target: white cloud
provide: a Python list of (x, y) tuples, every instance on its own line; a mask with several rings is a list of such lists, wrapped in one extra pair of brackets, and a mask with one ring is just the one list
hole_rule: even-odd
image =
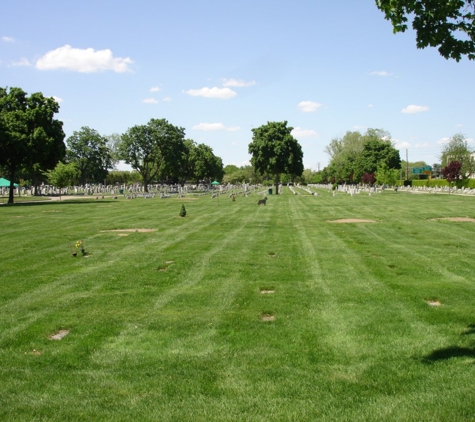
[(63, 102), (63, 99), (59, 97), (55, 96), (51, 97), (59, 104), (59, 103)]
[(15, 61), (11, 63), (11, 66), (14, 67), (26, 67), (31, 66), (31, 63), (26, 58), (22, 58), (18, 61)]
[(15, 42), (15, 39), (11, 37), (6, 36), (2, 36), (2, 41), (7, 42), (13, 42), (11, 43)]
[(393, 75), (392, 73), (385, 71), (374, 71), (369, 74), (371, 75), (381, 76), (385, 77)]
[(415, 144), (415, 148), (427, 148), (431, 147), (430, 143), (428, 142), (423, 142), (425, 143), (421, 143)]
[(164, 97), (163, 100), (164, 102), (168, 102), (172, 101), (172, 98), (170, 97)]
[(406, 149), (411, 147), (411, 145), (409, 142), (405, 141), (403, 141), (393, 140), (394, 144), (394, 147), (397, 149)]
[(294, 137), (298, 139), (305, 138), (314, 138), (318, 137), (318, 133), (313, 130), (300, 128), (301, 127), (297, 127), (293, 129), (291, 133)]
[(195, 130), (208, 131), (227, 130), (228, 131), (237, 131), (241, 130), (241, 127), (236, 126), (230, 127), (226, 127), (224, 124), (220, 123), (201, 123), (199, 124), (194, 126), (191, 128)]
[(107, 49), (94, 51), (91, 47), (86, 49), (72, 48), (69, 44), (48, 52), (36, 62), (36, 68), (40, 70), (47, 70), (64, 69), (84, 73), (94, 73), (109, 70), (119, 73), (130, 71), (129, 65), (134, 62), (129, 58), (114, 58), (111, 50)]
[(402, 109), (401, 112), (407, 114), (414, 114), (427, 111), (429, 110), (429, 107), (427, 106), (412, 105), (408, 105), (408, 106)]
[(142, 103), (151, 104), (156, 104), (159, 102), (156, 99), (152, 98), (147, 98), (142, 100)]
[(196, 130), (209, 131), (224, 130), (225, 128), (224, 124), (220, 123), (200, 123), (200, 124), (193, 126), (192, 129)]
[(467, 138), (465, 139), (467, 143), (471, 144), (475, 142), (474, 139), (470, 138)]
[(149, 92), (157, 92), (161, 91), (161, 88), (157, 86), (150, 88)]
[(310, 101), (303, 101), (298, 104), (298, 108), (302, 111), (305, 112), (313, 112), (317, 110), (318, 108), (322, 106), (322, 104), (316, 102)]
[(373, 104), (368, 104), (367, 108), (368, 107), (369, 108), (373, 108)]
[(247, 87), (252, 86), (257, 84), (257, 82), (253, 80), (251, 81), (246, 81), (239, 79), (230, 78), (230, 79), (223, 78), (223, 83), (221, 84), (225, 87)]
[(220, 88), (216, 87), (210, 88), (208, 87), (204, 87), (200, 89), (191, 89), (187, 91), (183, 91), (187, 94), (191, 96), (199, 96), (207, 98), (211, 98), (228, 99), (233, 98), (238, 95), (236, 92), (228, 88)]

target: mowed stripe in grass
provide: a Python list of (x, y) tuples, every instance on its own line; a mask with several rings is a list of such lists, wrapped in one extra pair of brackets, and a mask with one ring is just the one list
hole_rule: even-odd
[[(419, 197), (389, 192), (371, 197), (342, 195), (294, 196), (284, 188), (283, 195), (270, 197), (266, 207), (256, 207), (257, 197), (213, 200), (205, 197), (187, 204), (187, 218), (178, 218), (181, 203), (175, 200), (121, 201), (105, 203), (39, 205), (0, 209), (7, 217), (20, 213), (18, 232), (8, 232), (8, 238), (15, 237), (2, 286), (0, 346), (2, 383), (0, 415), (6, 420), (79, 420), (95, 418), (110, 420), (467, 420), (473, 416), (473, 319), (473, 282), (470, 277), (473, 226), (431, 220), (457, 214), (448, 197)], [(90, 257), (71, 258), (65, 242), (85, 238)], [(28, 242), (28, 232), (40, 248), (28, 248), (33, 270), (18, 255)], [(374, 219), (377, 223), (335, 224), (327, 221), (343, 218)], [(61, 341), (49, 341), (48, 335), (61, 328), (70, 329), (70, 334)], [(102, 230), (148, 228), (155, 232), (129, 232), (127, 237)], [(473, 198), (462, 199), (464, 213), (473, 208)], [(441, 300), (440, 307), (430, 307), (425, 299)], [(443, 239), (441, 233), (446, 227), (452, 236)], [(459, 255), (460, 244), (469, 248), (463, 256)], [(262, 321), (262, 315), (274, 316), (272, 321)], [(275, 292), (264, 295), (261, 288)], [(417, 206), (421, 212), (410, 213)]]

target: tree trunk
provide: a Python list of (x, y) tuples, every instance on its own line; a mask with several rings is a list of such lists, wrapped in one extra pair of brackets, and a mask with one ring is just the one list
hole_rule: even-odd
[(33, 176), (33, 182), (34, 192), (34, 196), (39, 196), (39, 188), (38, 190), (39, 183), (39, 179), (35, 171), (35, 174)]
[(278, 189), (279, 189), (280, 178), (280, 174), (276, 174), (275, 177), (275, 190), (276, 190), (275, 194), (278, 195), (279, 193)]
[(14, 204), (14, 184), (15, 172), (15, 168), (11, 168), (9, 173), (10, 183), (9, 195), (8, 204)]

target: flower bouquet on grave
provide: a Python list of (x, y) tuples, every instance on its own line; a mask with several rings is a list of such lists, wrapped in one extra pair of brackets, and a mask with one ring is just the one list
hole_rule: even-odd
[(87, 253), (85, 249), (85, 241), (83, 240), (79, 240), (75, 242), (75, 247), (76, 248), (72, 249), (70, 244), (70, 248), (72, 256), (76, 257), (78, 254), (78, 252), (82, 252), (81, 253), (84, 257)]

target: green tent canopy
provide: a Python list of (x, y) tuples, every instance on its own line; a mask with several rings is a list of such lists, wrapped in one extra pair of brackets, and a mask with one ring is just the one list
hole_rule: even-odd
[(217, 181), (214, 181), (210, 184), (214, 185), (218, 185), (221, 184)]
[[(0, 178), (0, 187), (10, 187), (10, 181), (6, 179), (2, 178)], [(15, 183), (14, 182), (14, 187), (18, 187), (19, 185)]]

